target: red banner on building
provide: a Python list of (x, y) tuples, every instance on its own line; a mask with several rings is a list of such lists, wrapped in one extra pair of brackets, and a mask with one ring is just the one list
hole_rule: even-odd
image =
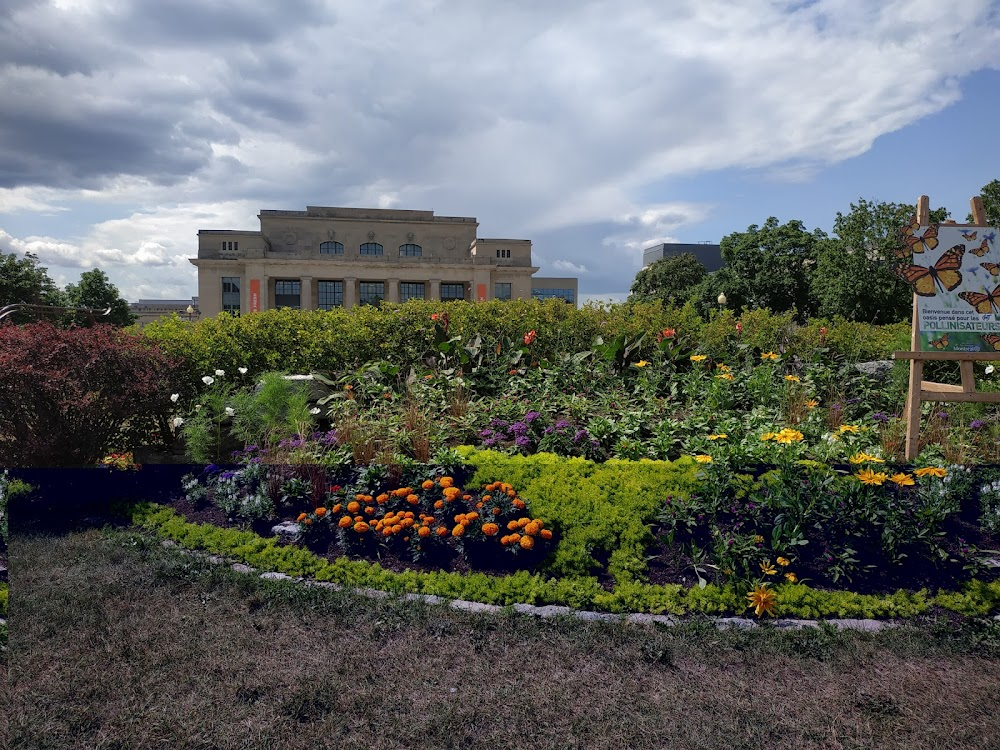
[(478, 301), (486, 301), (487, 297), (487, 284), (478, 284), (477, 293)]
[(250, 279), (250, 312), (260, 312), (260, 279)]

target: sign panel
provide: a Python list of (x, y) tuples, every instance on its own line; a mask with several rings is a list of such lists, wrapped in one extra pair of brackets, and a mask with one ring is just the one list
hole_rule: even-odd
[(903, 231), (903, 241), (898, 254), (901, 260), (892, 270), (910, 285), (915, 294), (919, 351), (956, 351), (963, 352), (1000, 351), (1000, 248), (996, 245), (1000, 229), (939, 224), (922, 227), (914, 220)]
[(486, 301), (487, 297), (487, 284), (478, 284), (477, 291), (477, 295), (478, 301)]
[(260, 289), (261, 285), (259, 279), (250, 279), (250, 312), (260, 312)]

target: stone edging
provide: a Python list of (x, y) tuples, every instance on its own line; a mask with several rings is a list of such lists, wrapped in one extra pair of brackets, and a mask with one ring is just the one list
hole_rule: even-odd
[[(290, 576), (279, 572), (262, 572), (258, 577), (265, 580), (288, 581), (335, 591), (344, 591), (374, 599), (398, 598), (407, 601), (417, 601), (428, 604), (446, 604), (455, 610), (487, 614), (500, 614), (510, 609), (522, 614), (543, 618), (570, 617), (583, 621), (618, 622), (672, 626), (683, 624), (685, 620), (675, 616), (640, 613), (616, 614), (573, 609), (567, 606), (515, 604), (510, 607), (447, 598), (436, 595), (411, 593), (397, 594), (373, 588), (348, 588), (335, 583)], [(818, 628), (826, 624), (841, 630), (876, 632), (900, 627), (902, 622), (852, 618), (836, 618), (819, 621), (802, 619), (780, 618), (766, 621), (770, 627), (787, 630)], [(192, 556), (199, 557), (213, 564), (226, 565), (235, 572), (246, 574), (258, 574), (257, 569), (242, 563), (233, 563), (221, 556), (186, 549), (172, 540), (162, 540), (161, 546)], [(709, 618), (718, 629), (752, 629), (762, 626), (758, 620), (745, 617), (716, 617)]]

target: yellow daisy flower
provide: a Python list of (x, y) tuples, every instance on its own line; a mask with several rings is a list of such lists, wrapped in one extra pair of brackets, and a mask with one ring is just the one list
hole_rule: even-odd
[(728, 435), (724, 433), (714, 434), (708, 436), (708, 439), (714, 441), (728, 438)]
[(888, 478), (886, 473), (882, 472), (875, 473), (871, 468), (859, 471), (855, 476), (857, 478), (863, 483), (869, 485), (882, 485)]
[(791, 562), (785, 557), (780, 556), (776, 558), (777, 564), (783, 567), (787, 567)]
[(707, 464), (712, 462), (712, 456), (705, 454), (700, 454), (695, 456), (694, 455), (694, 460), (699, 463), (703, 464)]
[(767, 584), (763, 583), (747, 594), (748, 607), (753, 607), (756, 615), (760, 617), (765, 613), (773, 616), (776, 605), (776, 597), (774, 592), (767, 588)]
[(859, 429), (857, 425), (849, 425), (845, 424), (840, 426), (839, 431), (842, 434), (848, 432), (854, 433), (858, 433)]
[(761, 354), (761, 360), (768, 361), (766, 360), (775, 361), (779, 359), (779, 355), (772, 351), (768, 351), (770, 352), (765, 352)]
[(895, 474), (890, 477), (890, 480), (899, 486), (912, 486), (916, 484), (913, 478), (910, 474), (900, 472)]
[(765, 560), (759, 564), (761, 571), (764, 575), (774, 575), (777, 573), (776, 569), (769, 560)]
[(792, 375), (786, 375), (784, 379), (789, 382), (800, 382), (800, 378), (798, 376)]
[(695, 362), (701, 362), (707, 359), (707, 355), (700, 355), (696, 354), (690, 356), (690, 361)]
[(947, 470), (940, 467), (925, 467), (914, 470), (913, 474), (919, 477), (931, 476), (940, 478), (944, 478), (947, 474)]

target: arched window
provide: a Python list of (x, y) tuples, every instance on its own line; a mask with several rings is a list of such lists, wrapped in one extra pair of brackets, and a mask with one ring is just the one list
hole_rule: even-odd
[(384, 254), (384, 248), (380, 243), (368, 242), (360, 245), (360, 255), (378, 255), (380, 256)]
[(399, 247), (399, 253), (400, 257), (422, 257), (422, 247), (416, 244), (408, 243), (409, 244), (404, 244)]
[(344, 247), (342, 243), (334, 241), (320, 243), (320, 253), (325, 254), (344, 255)]

